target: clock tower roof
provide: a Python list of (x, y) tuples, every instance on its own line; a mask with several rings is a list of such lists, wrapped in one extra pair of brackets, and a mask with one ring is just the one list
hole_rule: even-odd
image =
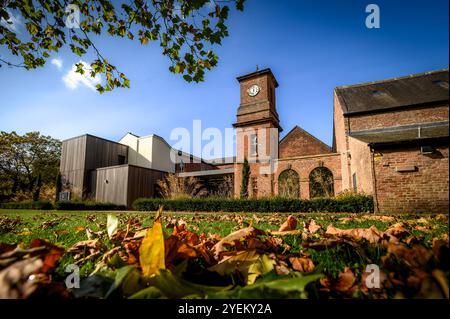
[(279, 124), (279, 117), (276, 110), (276, 95), (275, 91), (278, 86), (278, 84), (270, 68), (267, 68), (262, 70), (257, 70), (252, 73), (237, 77), (240, 85), (240, 104), (237, 111), (237, 121), (232, 125), (235, 127), (246, 127), (248, 128), (263, 125), (270, 125), (276, 127), (281, 131), (282, 130)]
[(260, 77), (261, 75), (268, 74), (270, 75), (274, 83), (276, 89), (279, 86), (277, 81), (274, 76), (270, 68), (265, 68), (267, 69), (260, 70), (241, 76), (237, 77), (237, 80), (240, 82), (244, 80), (250, 79), (256, 77)]

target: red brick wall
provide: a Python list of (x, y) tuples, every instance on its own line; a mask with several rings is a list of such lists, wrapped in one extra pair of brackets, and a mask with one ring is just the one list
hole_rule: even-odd
[[(380, 212), (433, 212), (448, 213), (449, 207), (449, 177), (448, 146), (437, 147), (438, 154), (431, 156), (420, 154), (420, 147), (414, 147), (391, 149), (381, 149), (375, 151), (381, 153), (374, 162), (375, 172), (377, 199)], [(418, 171), (412, 172), (397, 172), (396, 167), (416, 166)]]
[(299, 175), (300, 181), (300, 197), (306, 199), (310, 198), (309, 185), (309, 176), (312, 170), (321, 166), (328, 168), (332, 172), (334, 181), (334, 190), (335, 194), (341, 193), (342, 189), (341, 163), (339, 154), (331, 153), (330, 155), (320, 156), (311, 156), (285, 160), (280, 159), (278, 162), (278, 168), (274, 178), (274, 190), (277, 195), (278, 193), (278, 177), (284, 170), (293, 169)]
[(430, 108), (419, 108), (400, 110), (375, 114), (360, 115), (349, 117), (349, 127), (350, 131), (354, 131), (376, 129), (389, 127), (423, 123), (444, 121), (448, 121), (449, 117), (449, 104), (444, 105), (440, 105)]
[[(309, 175), (314, 168), (321, 166), (326, 167), (331, 170), (334, 180), (334, 190), (336, 195), (342, 191), (341, 166), (339, 154), (330, 153), (330, 155), (314, 156), (309, 156), (286, 159), (279, 159), (274, 166), (275, 170), (273, 174), (261, 174), (260, 168), (262, 164), (254, 163), (250, 163), (250, 176), (248, 189), (250, 197), (254, 197), (252, 181), (256, 181), (257, 187), (257, 197), (260, 198), (278, 195), (278, 176), (285, 170), (292, 169), (298, 173), (300, 181), (300, 198), (309, 199)], [(242, 181), (242, 164), (236, 164), (235, 169), (235, 196), (239, 197)]]
[(322, 154), (331, 153), (331, 148), (324, 143), (308, 133), (299, 127), (295, 127), (292, 131), (287, 134), (282, 140), (279, 145), (279, 158), (285, 158), (302, 156)]

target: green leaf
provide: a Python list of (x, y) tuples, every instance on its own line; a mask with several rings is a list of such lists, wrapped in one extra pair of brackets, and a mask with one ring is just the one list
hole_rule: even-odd
[(121, 268), (117, 271), (114, 283), (111, 287), (107, 293), (105, 297), (106, 298), (110, 297), (113, 293), (119, 289), (121, 293), (125, 296), (129, 296), (137, 292), (142, 289), (143, 285), (141, 279), (141, 275), (134, 265), (130, 265)]

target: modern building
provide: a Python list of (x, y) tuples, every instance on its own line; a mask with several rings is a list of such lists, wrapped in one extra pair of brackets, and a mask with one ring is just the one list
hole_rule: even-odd
[(235, 197), (241, 194), (242, 170), (244, 159), (249, 161), (250, 173), (247, 194), (252, 197), (284, 196), (304, 198), (323, 196), (333, 196), (345, 190), (367, 193), (374, 196), (377, 212), (447, 212), (449, 207), (448, 185), (449, 181), (448, 158), (449, 98), (448, 69), (361, 84), (336, 87), (334, 91), (334, 114), (333, 145), (329, 146), (298, 126), (293, 127), (281, 140), (278, 136), (282, 130), (276, 104), (276, 90), (278, 83), (270, 69), (264, 69), (236, 78), (240, 84), (240, 101), (234, 126), (236, 130), (236, 157), (223, 160), (219, 159), (206, 161), (172, 148), (165, 140), (156, 135), (141, 137), (128, 133), (118, 143), (87, 135), (63, 141), (61, 172), (67, 186), (75, 196), (123, 204), (129, 207), (136, 198), (158, 196), (154, 184), (167, 173), (175, 173), (182, 177), (194, 176), (200, 179), (210, 188), (216, 187), (225, 176), (233, 179)]

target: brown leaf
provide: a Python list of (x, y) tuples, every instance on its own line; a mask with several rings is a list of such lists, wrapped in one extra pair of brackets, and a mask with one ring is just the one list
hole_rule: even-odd
[(198, 256), (196, 249), (187, 244), (183, 242), (176, 236), (171, 235), (165, 242), (165, 259), (166, 267), (169, 267), (174, 261), (195, 258)]
[(295, 230), (297, 225), (297, 221), (295, 217), (291, 215), (289, 215), (286, 221), (280, 226), (279, 230), (280, 232), (285, 231), (290, 231)]
[(56, 265), (57, 261), (61, 258), (65, 250), (64, 248), (54, 245), (49, 242), (45, 240), (39, 239), (34, 239), (30, 244), (30, 248), (44, 247), (47, 249), (44, 254), (43, 259), (43, 266), (40, 271), (41, 272), (46, 273), (53, 269)]
[(290, 273), (290, 269), (288, 267), (287, 263), (283, 261), (279, 260), (277, 264), (276, 266), (275, 264), (275, 270), (278, 275), (286, 275)]
[(372, 243), (378, 243), (383, 237), (383, 233), (374, 226), (369, 227), (371, 228), (366, 228), (344, 229), (340, 229), (329, 225), (326, 231), (326, 234), (341, 237), (347, 237), (355, 240), (359, 240), (364, 239)]
[(433, 238), (433, 244), (432, 248), (436, 261), (440, 264), (442, 269), (448, 269), (450, 256), (449, 244), (448, 241), (447, 241), (440, 239), (435, 238), (434, 240)]
[(225, 251), (225, 245), (234, 245), (236, 240), (237, 241), (244, 240), (257, 235), (258, 234), (264, 234), (264, 232), (253, 227), (248, 227), (241, 229), (234, 232), (221, 239), (220, 241), (213, 246), (213, 250), (215, 258), (218, 259), (220, 253), (224, 251)]
[(339, 273), (338, 279), (335, 285), (333, 286), (335, 290), (339, 291), (340, 292), (346, 292), (350, 290), (353, 286), (356, 280), (356, 278), (353, 272), (349, 267), (345, 267), (343, 272)]
[(305, 230), (311, 233), (315, 233), (316, 232), (322, 228), (319, 224), (316, 223), (314, 219), (310, 219), (306, 224), (305, 226)]
[(404, 223), (396, 223), (388, 228), (384, 233), (390, 236), (393, 236), (397, 238), (401, 238), (407, 235), (409, 235), (409, 231), (404, 227)]
[(385, 245), (387, 249), (388, 255), (394, 255), (398, 259), (402, 261), (412, 268), (421, 268), (425, 266), (429, 261), (433, 255), (432, 251), (428, 250), (424, 246), (420, 245), (415, 245), (411, 248), (407, 247), (404, 243), (386, 243)]
[(289, 261), (291, 264), (293, 269), (300, 272), (312, 272), (315, 268), (314, 264), (312, 260), (308, 258), (298, 257), (291, 257), (290, 256)]

